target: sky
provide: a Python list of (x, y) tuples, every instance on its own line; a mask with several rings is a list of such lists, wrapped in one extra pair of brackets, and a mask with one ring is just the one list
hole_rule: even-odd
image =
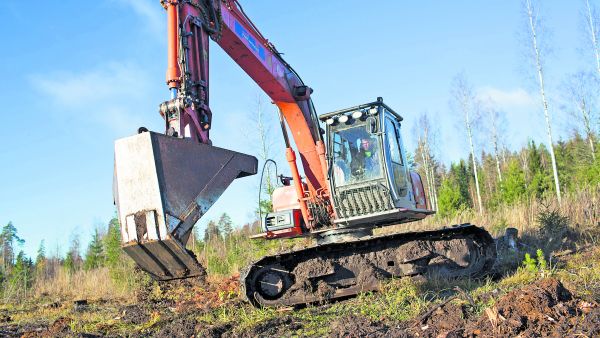
[[(96, 227), (104, 227), (115, 214), (112, 196), (113, 140), (134, 134), (140, 125), (161, 132), (164, 125), (156, 107), (169, 96), (164, 80), (166, 68), (166, 16), (157, 0), (39, 1), (4, 0), (0, 2), (0, 77), (3, 131), (0, 135), (0, 226), (12, 221), (25, 241), (23, 249), (32, 256), (43, 239), (48, 253), (64, 253), (71, 238), (78, 235), (84, 247)], [(404, 117), (404, 139), (410, 151), (414, 148), (414, 125), (420, 114), (427, 112), (438, 130), (437, 153), (445, 164), (468, 155), (467, 144), (458, 113), (449, 104), (452, 79), (463, 71), (480, 97), (491, 97), (505, 116), (505, 145), (515, 150), (531, 139), (545, 142), (545, 128), (538, 92), (524, 48), (525, 24), (520, 1), (493, 0), (483, 1), (379, 1), (372, 3), (351, 0), (309, 1), (302, 2), (269, 0), (241, 2), (247, 14), (314, 91), (312, 95), (318, 114), (373, 101), (378, 96)], [(263, 108), (273, 128), (273, 156), (285, 170), (284, 147), (275, 124), (278, 115), (259, 88), (214, 42), (210, 52), (212, 132), (213, 145), (256, 155), (258, 146), (249, 116), (255, 111), (259, 97), (265, 103)], [(545, 65), (553, 128), (560, 137), (568, 137), (572, 123), (561, 109), (560, 84), (568, 74), (593, 68), (594, 60), (587, 47), (582, 15), (584, 1), (544, 0), (540, 12), (545, 27), (539, 38), (549, 47)], [(236, 180), (198, 225), (227, 211), (238, 226), (250, 220), (257, 203), (258, 176)], [(487, 131), (476, 127), (475, 135), (478, 152), (490, 142)]]

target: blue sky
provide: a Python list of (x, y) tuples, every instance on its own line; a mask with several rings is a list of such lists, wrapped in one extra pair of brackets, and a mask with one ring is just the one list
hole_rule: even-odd
[[(166, 62), (166, 41), (164, 12), (157, 0), (44, 1), (35, 3), (16, 0), (2, 0), (0, 4), (0, 64), (3, 131), (0, 135), (0, 226), (12, 221), (25, 241), (25, 251), (32, 255), (43, 238), (49, 252), (64, 251), (71, 236), (78, 233), (85, 245), (95, 226), (104, 225), (114, 214), (112, 197), (113, 140), (133, 134), (140, 125), (161, 132), (163, 124), (156, 107), (169, 96), (164, 81)], [(371, 4), (361, 1), (309, 1), (301, 2), (268, 0), (251, 2), (242, 0), (245, 10), (268, 39), (273, 42), (308, 85), (315, 89), (313, 96), (318, 114), (370, 101), (379, 96), (405, 117), (405, 143), (412, 147), (412, 128), (419, 114), (428, 111), (439, 129), (438, 152), (444, 163), (467, 155), (465, 137), (457, 126), (459, 118), (448, 104), (451, 80), (459, 72), (464, 71), (479, 94), (493, 97), (506, 115), (506, 144), (512, 148), (521, 147), (529, 138), (544, 141), (544, 126), (535, 82), (531, 79), (522, 44), (524, 23), (519, 1), (379, 1)], [(253, 154), (257, 152), (252, 128), (248, 128), (248, 114), (255, 109), (260, 90), (244, 72), (213, 43), (211, 47), (211, 107), (214, 115), (212, 135), (214, 145)], [(570, 126), (568, 119), (559, 109), (558, 87), (565, 75), (594, 66), (592, 55), (587, 53), (581, 13), (584, 1), (544, 1), (541, 13), (547, 29), (541, 36), (553, 48), (546, 62), (553, 126), (559, 135), (567, 136)], [(257, 176), (236, 181), (200, 223), (223, 212), (229, 212), (237, 225), (249, 220), (256, 203)], [(278, 129), (274, 129), (274, 153), (284, 153)], [(479, 150), (486, 142), (486, 132), (476, 134)], [(265, 108), (275, 122), (275, 111), (264, 97)]]

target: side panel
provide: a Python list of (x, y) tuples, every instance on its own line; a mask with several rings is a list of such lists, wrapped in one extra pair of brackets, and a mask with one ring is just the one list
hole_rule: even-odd
[(421, 209), (427, 209), (427, 200), (424, 189), (421, 177), (417, 172), (411, 172), (411, 178), (413, 189), (414, 199), (415, 197), (416, 208)]
[[(114, 195), (120, 222), (123, 243), (147, 240), (157, 240), (161, 238), (166, 238), (167, 234), (164, 211), (157, 171), (154, 161), (154, 154), (150, 132), (134, 136), (115, 140), (115, 190)], [(153, 210), (156, 214), (156, 224), (160, 233), (152, 232), (158, 236), (150, 238), (138, 238), (133, 215), (144, 210)]]

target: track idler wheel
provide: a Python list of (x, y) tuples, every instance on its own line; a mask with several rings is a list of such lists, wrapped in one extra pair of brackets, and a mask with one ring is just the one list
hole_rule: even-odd
[(260, 303), (276, 300), (292, 286), (293, 281), (289, 273), (280, 265), (274, 265), (262, 268), (254, 274), (254, 278), (250, 283), (255, 291), (254, 295), (257, 301)]

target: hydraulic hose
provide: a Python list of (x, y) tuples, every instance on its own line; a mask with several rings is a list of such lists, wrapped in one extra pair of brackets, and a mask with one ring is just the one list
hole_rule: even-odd
[(264, 173), (266, 168), (269, 163), (272, 163), (275, 167), (275, 172), (276, 178), (278, 175), (278, 169), (277, 164), (274, 160), (270, 159), (267, 159), (263, 165), (263, 166), (260, 178), (258, 197), (258, 204), (259, 218), (261, 226), (262, 229), (263, 227), (263, 222), (261, 204), (261, 198)]

